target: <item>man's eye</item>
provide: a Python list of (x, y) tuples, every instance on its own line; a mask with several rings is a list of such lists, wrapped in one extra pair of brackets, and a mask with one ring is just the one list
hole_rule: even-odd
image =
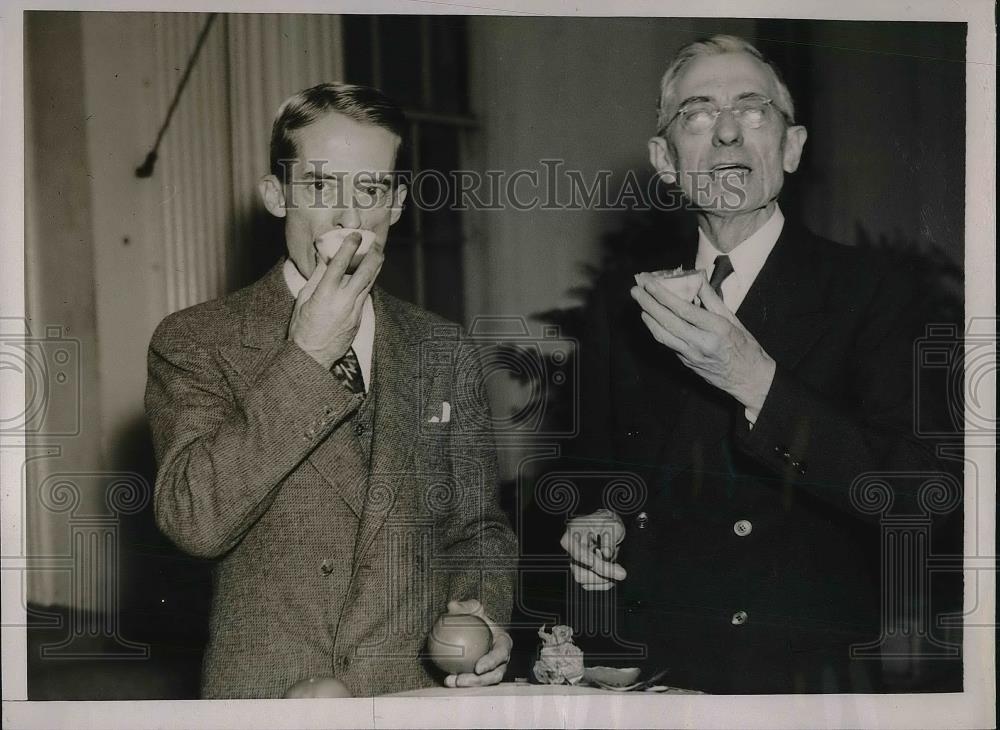
[(705, 107), (695, 107), (697, 108), (692, 108), (687, 111), (686, 115), (691, 121), (696, 123), (704, 121), (712, 117), (712, 111)]
[(328, 186), (327, 181), (321, 179), (315, 180), (312, 184), (314, 189), (318, 191), (324, 191)]

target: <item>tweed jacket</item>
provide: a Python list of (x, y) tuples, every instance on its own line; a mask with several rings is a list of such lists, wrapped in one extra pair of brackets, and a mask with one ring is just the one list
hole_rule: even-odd
[(168, 316), (156, 330), (149, 351), (146, 405), (158, 462), (154, 507), (159, 528), (186, 553), (216, 560), (212, 617), (202, 682), (205, 697), (280, 697), (293, 682), (314, 675), (337, 676), (359, 697), (432, 685), (439, 680), (421, 654), (429, 628), (450, 599), (478, 598), (496, 622), (509, 621), (516, 542), (497, 501), (497, 466), (479, 365), (456, 327), (374, 288), (375, 334), (372, 378), (367, 396), (353, 395), (334, 376), (286, 338), (294, 301), (284, 281), (280, 263), (259, 281), (231, 295)]
[[(653, 340), (629, 295), (631, 272), (602, 281), (591, 303), (580, 358), (585, 399), (580, 438), (569, 448), (571, 468), (632, 474), (638, 487), (626, 502), (595, 492), (584, 494), (579, 513), (608, 506), (625, 516), (626, 531), (619, 559), (629, 575), (610, 593), (580, 591), (575, 599), (605, 612), (605, 636), (626, 665), (645, 660), (652, 669), (666, 668), (668, 684), (719, 693), (780, 693), (802, 691), (878, 691), (878, 659), (851, 659), (850, 645), (880, 641), (880, 514), (865, 513), (851, 496), (852, 483), (866, 474), (938, 473), (941, 469), (929, 448), (913, 436), (913, 363), (915, 338), (921, 333), (911, 278), (875, 256), (821, 239), (790, 220), (736, 315), (778, 365), (772, 386), (753, 428), (747, 423), (743, 406), (687, 369), (672, 352)], [(693, 237), (672, 252), (664, 251), (638, 271), (693, 266), (697, 244)], [(913, 512), (915, 480), (890, 481), (899, 513)]]

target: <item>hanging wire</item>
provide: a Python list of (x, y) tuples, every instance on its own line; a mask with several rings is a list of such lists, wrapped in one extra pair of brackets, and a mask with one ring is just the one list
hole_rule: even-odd
[(159, 130), (155, 143), (143, 162), (135, 171), (136, 178), (148, 178), (152, 176), (154, 168), (158, 155), (158, 149), (176, 109), (181, 95), (189, 79), (201, 50), (207, 38), (210, 29), (218, 14), (219, 13), (210, 13), (196, 43), (163, 122)]

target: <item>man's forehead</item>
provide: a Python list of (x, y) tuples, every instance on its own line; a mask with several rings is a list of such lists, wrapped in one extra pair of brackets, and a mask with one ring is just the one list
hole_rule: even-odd
[(748, 53), (735, 52), (722, 54), (701, 56), (693, 59), (683, 68), (675, 87), (675, 99), (679, 102), (689, 97), (728, 98), (747, 93), (757, 93), (772, 96), (776, 93), (773, 76), (769, 68), (762, 62)]
[(326, 166), (338, 166), (343, 170), (369, 170), (392, 171), (400, 140), (398, 136), (384, 128), (370, 123), (360, 122), (338, 112), (328, 112), (308, 125), (294, 132), (294, 138), (298, 161), (308, 166), (319, 164)]

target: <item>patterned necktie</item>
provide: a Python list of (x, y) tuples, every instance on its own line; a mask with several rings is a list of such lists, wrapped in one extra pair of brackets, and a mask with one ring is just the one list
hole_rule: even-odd
[(348, 350), (346, 354), (331, 367), (331, 371), (344, 386), (353, 394), (359, 394), (364, 395), (365, 391), (363, 378), (357, 357), (352, 347)]
[(731, 261), (727, 255), (720, 255), (715, 258), (713, 271), (709, 283), (712, 289), (717, 293), (720, 298), (724, 300), (723, 294), (721, 288), (723, 282), (734, 270)]

